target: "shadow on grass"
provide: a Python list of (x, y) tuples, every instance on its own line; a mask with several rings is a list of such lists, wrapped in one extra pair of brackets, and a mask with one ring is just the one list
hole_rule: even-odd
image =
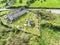
[(55, 31), (60, 31), (60, 26), (54, 25), (50, 23), (45, 23), (40, 25), (42, 26), (40, 27), (52, 29)]
[(35, 26), (35, 24), (31, 25), (32, 28), (36, 27)]
[(6, 27), (7, 28), (11, 28), (9, 26), (4, 24), (1, 22), (0, 23), (0, 24)]

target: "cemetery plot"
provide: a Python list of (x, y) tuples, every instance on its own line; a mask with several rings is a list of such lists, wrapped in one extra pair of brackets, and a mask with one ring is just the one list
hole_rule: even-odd
[[(12, 12), (8, 13), (5, 15), (1, 17), (2, 22), (7, 25), (9, 25), (11, 26), (12, 25), (14, 29), (14, 27), (15, 27), (20, 30), (31, 33), (32, 34), (34, 34), (40, 36), (40, 30), (39, 19), (37, 18), (37, 14), (36, 14), (25, 9), (20, 9), (22, 8), (15, 10)], [(11, 24), (11, 25), (10, 25), (10, 24)]]
[(27, 32), (31, 32), (29, 33), (40, 35), (40, 31), (39, 33), (40, 29), (38, 29), (38, 19), (36, 18), (36, 14), (35, 14), (31, 12), (26, 12), (28, 13), (22, 16), (12, 23), (12, 24), (18, 28), (19, 29)]

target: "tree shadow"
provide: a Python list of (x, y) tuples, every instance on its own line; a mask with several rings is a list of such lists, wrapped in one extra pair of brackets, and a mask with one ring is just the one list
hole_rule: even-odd
[(60, 26), (54, 25), (50, 23), (44, 23), (46, 24), (41, 24), (41, 27), (46, 28), (53, 29), (53, 31), (56, 31), (54, 32), (59, 31), (60, 31)]

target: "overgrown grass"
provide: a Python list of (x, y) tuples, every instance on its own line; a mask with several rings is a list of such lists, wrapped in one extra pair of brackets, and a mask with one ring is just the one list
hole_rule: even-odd
[(41, 19), (41, 43), (39, 44), (44, 45), (60, 45), (60, 20), (59, 22), (60, 18), (60, 15), (56, 14), (52, 14), (56, 17), (55, 18), (54, 20), (49, 20)]
[[(33, 44), (34, 45), (38, 44), (39, 45), (39, 44), (36, 39), (38, 39), (38, 37), (28, 33), (26, 33), (16, 29), (11, 29), (6, 27), (2, 25), (0, 25), (1, 26), (0, 31), (0, 45), (14, 45), (12, 44), (17, 45), (29, 45)], [(35, 42), (35, 43), (34, 44), (34, 42)]]

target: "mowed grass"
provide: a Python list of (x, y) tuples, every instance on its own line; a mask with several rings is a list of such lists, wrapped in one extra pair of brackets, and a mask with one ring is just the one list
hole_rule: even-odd
[[(40, 33), (38, 29), (39, 28), (35, 28), (38, 26), (38, 19), (36, 19), (36, 14), (35, 14), (31, 12), (26, 12), (28, 13), (24, 15), (20, 17), (20, 18), (13, 22), (13, 25), (20, 26), (24, 27), (26, 30), (24, 31), (29, 32), (31, 32), (29, 33), (40, 35), (39, 33)], [(23, 25), (27, 22), (25, 21), (29, 19), (32, 18), (33, 19), (35, 23), (35, 27), (30, 26), (26, 27)], [(19, 21), (22, 21), (22, 23), (19, 23)]]
[(44, 2), (45, 1), (40, 2), (42, 1), (36, 1), (36, 2), (31, 4), (30, 7), (42, 7), (53, 8), (60, 8), (60, 0), (47, 0)]
[(0, 7), (5, 7), (6, 3), (2, 3), (4, 4), (0, 4)]
[(22, 0), (22, 3), (19, 2), (19, 0), (16, 0), (16, 3), (13, 5), (17, 7), (20, 6), (25, 6), (27, 1), (28, 0)]
[[(22, 0), (22, 3), (19, 2), (19, 0), (14, 0), (16, 1), (13, 6), (17, 7), (21, 6), (25, 6), (27, 1), (28, 0)], [(8, 6), (4, 6), (7, 4), (5, 3), (0, 3), (0, 7), (10, 7)]]
[[(42, 1), (40, 0), (41, 1), (36, 0), (35, 2), (30, 4), (29, 7), (40, 7), (44, 8), (42, 7), (51, 8), (60, 8), (60, 0), (48, 0), (40, 2)], [(14, 0), (16, 1), (14, 5), (13, 6), (17, 7), (22, 6), (26, 6), (27, 4), (25, 3), (29, 0), (22, 0), (22, 3), (19, 2), (19, 0)], [(6, 7), (5, 5), (7, 4), (5, 3), (1, 4), (0, 3), (0, 7)], [(10, 6), (6, 6), (8, 7)]]
[[(32, 2), (29, 7), (40, 7), (53, 8), (60, 8), (60, 0), (48, 0), (40, 2), (42, 1), (40, 0), (41, 1), (36, 0), (33, 4)], [(19, 2), (19, 0), (16, 0), (16, 3), (13, 5), (17, 7), (19, 6), (23, 6), (28, 5), (26, 4), (27, 0), (22, 0), (22, 3)]]
[[(36, 0), (33, 4), (32, 2), (29, 7), (40, 7), (53, 8), (60, 8), (60, 0), (48, 0), (40, 2), (42, 1), (40, 0), (41, 1)], [(28, 5), (26, 4), (27, 0), (22, 0), (22, 3), (19, 2), (19, 0), (15, 0), (18, 2), (13, 5), (17, 7), (20, 6), (21, 6)]]

